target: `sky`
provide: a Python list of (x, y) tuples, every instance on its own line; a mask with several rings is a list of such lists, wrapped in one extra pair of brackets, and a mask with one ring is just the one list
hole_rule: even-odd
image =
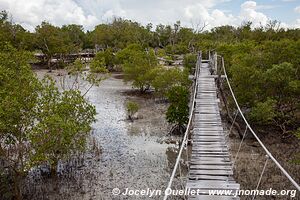
[(47, 21), (55, 25), (60, 26), (66, 24), (80, 24), (87, 30), (93, 30), (94, 26), (101, 23), (107, 23), (114, 17), (121, 17), (139, 22), (144, 25), (151, 23), (155, 25), (162, 23), (171, 25), (179, 20), (183, 26), (196, 28), (205, 24), (207, 29), (223, 25), (232, 25), (237, 26), (246, 21), (252, 21), (254, 26), (258, 26), (267, 24), (269, 20), (277, 20), (281, 22), (281, 26), (285, 28), (300, 28), (300, 0), (258, 0), (254, 1), (236, 0), (0, 0), (0, 10), (5, 10), (9, 12), (12, 21), (20, 24), (25, 28), (31, 31), (43, 21)]

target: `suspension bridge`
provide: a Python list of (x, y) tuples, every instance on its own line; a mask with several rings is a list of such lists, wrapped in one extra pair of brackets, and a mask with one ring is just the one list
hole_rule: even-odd
[[(240, 185), (234, 178), (233, 168), (247, 131), (250, 131), (264, 151), (266, 156), (266, 160), (257, 182), (256, 191), (259, 187), (268, 161), (272, 161), (281, 171), (296, 189), (300, 192), (300, 186), (295, 181), (272, 155), (259, 138), (248, 123), (241, 110), (235, 96), (226, 73), (223, 57), (218, 56), (216, 52), (209, 52), (208, 60), (202, 60), (202, 53), (199, 53), (195, 69), (193, 89), (189, 120), (187, 126), (177, 158), (167, 188), (172, 188), (172, 184), (178, 170), (180, 178), (182, 178), (180, 165), (184, 152), (188, 161), (188, 174), (184, 183), (181, 183), (186, 191), (197, 191), (197, 194), (192, 193), (184, 198), (191, 200), (236, 200), (241, 199), (236, 194), (240, 189)], [(218, 97), (218, 92), (217, 83), (221, 78), (225, 79), (237, 109), (237, 111), (232, 124), (234, 124), (238, 114), (246, 124), (246, 128), (239, 146), (238, 151), (233, 160), (229, 150), (226, 134), (228, 134), (223, 127), (220, 112), (220, 101)], [(228, 191), (221, 194), (219, 193), (212, 196), (212, 191)], [(191, 153), (188, 152), (188, 143), (192, 143)], [(169, 195), (165, 194), (164, 200), (168, 199)], [(256, 199), (254, 194), (252, 199)], [(218, 63), (219, 59), (222, 62)]]

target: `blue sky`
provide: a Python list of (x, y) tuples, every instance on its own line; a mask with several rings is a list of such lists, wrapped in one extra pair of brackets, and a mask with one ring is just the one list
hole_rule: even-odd
[[(297, 13), (294, 9), (298, 6), (300, 6), (300, 0), (292, 0), (288, 1), (278, 0), (259, 0), (261, 1), (256, 1), (257, 5), (260, 6), (259, 11), (262, 12), (269, 17), (275, 20), (275, 19), (280, 21), (283, 22), (291, 24), (295, 22), (296, 20), (300, 18), (300, 13)], [(235, 0), (231, 1), (225, 2), (216, 6), (218, 9), (231, 11), (234, 15), (238, 15), (240, 11), (240, 5), (244, 3), (246, 1), (242, 0)]]
[(243, 0), (28, 0), (0, 0), (0, 10), (7, 10), (12, 16), (13, 21), (22, 25), (30, 31), (34, 31), (34, 28), (43, 21), (47, 21), (55, 25), (59, 26), (72, 23), (83, 25), (86, 30), (92, 30), (95, 25), (109, 21), (114, 17), (121, 17), (134, 20), (143, 24), (152, 23), (155, 25), (159, 23), (168, 24), (172, 24), (179, 19), (183, 26), (194, 27), (206, 23), (208, 29), (213, 27), (227, 24), (236, 26), (240, 25), (243, 21), (252, 21), (254, 26), (264, 25), (270, 20), (280, 20), (282, 27), (300, 28), (300, 0), (251, 0), (247, 1)]

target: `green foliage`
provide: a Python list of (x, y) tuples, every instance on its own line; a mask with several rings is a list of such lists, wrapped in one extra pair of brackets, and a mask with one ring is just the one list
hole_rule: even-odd
[[(32, 122), (32, 117), (35, 115), (34, 108), (37, 103), (37, 99), (40, 88), (38, 80), (31, 70), (27, 63), (31, 58), (31, 55), (27, 52), (18, 51), (10, 46), (6, 46), (5, 50), (0, 53), (0, 96), (1, 100), (0, 111), (0, 134), (1, 141), (5, 141), (6, 144), (14, 145), (18, 143), (18, 139), (22, 141), (30, 129), (30, 126)], [(28, 127), (28, 129), (21, 129), (21, 127)], [(20, 166), (20, 171), (21, 171), (24, 166)]]
[(268, 124), (272, 122), (272, 121), (276, 116), (276, 111), (275, 109), (276, 103), (277, 102), (271, 99), (266, 100), (268, 101), (262, 102), (258, 102), (252, 109), (250, 114), (250, 118), (253, 122), (254, 121), (259, 124)]
[(155, 36), (157, 39), (157, 43), (156, 45), (160, 47), (165, 47), (169, 44), (171, 35), (172, 33), (172, 27), (169, 25), (164, 25), (160, 24), (158, 25), (157, 26), (155, 32)]
[(129, 44), (136, 43), (146, 48), (152, 41), (150, 30), (148, 27), (142, 27), (139, 23), (119, 18), (114, 18), (111, 23), (107, 24), (101, 24), (95, 27), (95, 29), (91, 33), (92, 40), (94, 44), (100, 45), (100, 47), (105, 48), (111, 47), (117, 49), (122, 49), (129, 45)]
[(183, 71), (178, 68), (172, 68), (168, 69), (164, 68), (160, 67), (162, 68), (156, 68), (154, 74), (155, 72), (155, 77), (152, 82), (151, 84), (152, 86), (155, 90), (156, 94), (160, 97), (166, 97), (167, 92), (172, 88), (175, 86), (182, 86), (187, 88), (190, 84), (190, 80), (188, 78), (188, 73), (185, 72), (187, 71)]
[(195, 68), (197, 60), (197, 55), (195, 54), (186, 54), (184, 57), (184, 59), (183, 64), (186, 69), (191, 73), (192, 73), (192, 69)]
[[(300, 81), (297, 77), (296, 73), (297, 69), (291, 64), (286, 62), (278, 65), (273, 65), (272, 68), (266, 70), (265, 75), (266, 86), (268, 90), (269, 95), (274, 97), (278, 100), (283, 100), (286, 98), (290, 99), (291, 98), (297, 98), (299, 94), (300, 90)], [(287, 95), (289, 96), (284, 96)]]
[(157, 51), (157, 56), (160, 57), (165, 57), (166, 55), (166, 53), (164, 49), (159, 48)]
[(102, 58), (98, 56), (99, 57), (94, 58), (91, 62), (90, 64), (90, 68), (91, 72), (98, 73), (106, 73), (108, 70), (106, 68), (105, 58), (102, 57)]
[(46, 22), (42, 22), (42, 24), (36, 27), (35, 42), (36, 48), (40, 50), (46, 56), (49, 70), (52, 71), (51, 60), (55, 55), (60, 55), (60, 58), (62, 58), (66, 55), (72, 53), (76, 53), (80, 51), (83, 45), (84, 41), (84, 34), (82, 26), (76, 25), (66, 25), (61, 28), (52, 25)]
[[(165, 96), (170, 87), (166, 82), (170, 81), (170, 85), (177, 85), (179, 81), (179, 76), (175, 71), (169, 72), (157, 67), (157, 61), (152, 49), (158, 49), (157, 56), (165, 58), (167, 62), (172, 63), (174, 54), (185, 54), (184, 67), (190, 71), (194, 67), (196, 58), (195, 53), (199, 50), (205, 51), (214, 49), (224, 57), (226, 68), (241, 107), (246, 110), (253, 122), (259, 123), (262, 113), (258, 114), (258, 108), (266, 109), (270, 114), (272, 107), (275, 114), (272, 121), (268, 119), (268, 123), (273, 123), (286, 131), (293, 131), (299, 124), (299, 94), (300, 60), (300, 29), (281, 29), (279, 21), (269, 21), (266, 26), (254, 27), (251, 22), (245, 22), (240, 27), (226, 26), (215, 27), (209, 31), (202, 30), (202, 26), (195, 29), (182, 27), (179, 21), (171, 25), (160, 24), (153, 28), (151, 23), (145, 26), (133, 21), (117, 18), (108, 23), (97, 25), (93, 31), (85, 33), (82, 26), (73, 24), (60, 27), (44, 22), (37, 26), (35, 34), (28, 32), (20, 25), (10, 22), (9, 14), (4, 10), (0, 14), (0, 50), (4, 51), (8, 43), (17, 49), (23, 49), (42, 52), (46, 55), (49, 67), (51, 69), (50, 61), (54, 56), (63, 58), (58, 62), (64, 65), (66, 55), (79, 51), (83, 48), (96, 48), (104, 51), (98, 53), (90, 65), (90, 69), (78, 61), (69, 66), (67, 70), (76, 77), (77, 82), (82, 79), (98, 84), (102, 79), (96, 73), (103, 73), (116, 67), (122, 67), (125, 77), (125, 81), (132, 81), (134, 87), (144, 91), (153, 86), (159, 95)], [(274, 100), (275, 105), (270, 107), (269, 99)], [(172, 72), (176, 78), (171, 81)], [(206, 59), (205, 52), (202, 57)], [(115, 57), (113, 52), (117, 52)]]
[[(95, 109), (81, 94), (78, 90), (72, 90), (61, 92), (54, 86), (54, 81), (49, 78), (40, 81), (36, 76), (27, 63), (32, 59), (30, 54), (22, 51), (18, 51), (10, 46), (6, 46), (0, 53), (0, 139), (1, 143), (0, 148), (0, 157), (9, 167), (9, 172), (14, 176), (14, 191), (20, 191), (19, 184), (20, 176), (25, 175), (29, 169), (42, 163), (49, 163), (55, 169), (58, 160), (66, 158), (75, 153), (83, 150), (85, 146), (86, 138), (91, 129), (91, 123), (95, 121)], [(80, 65), (77, 70), (82, 70)], [(20, 196), (21, 194), (15, 194)]]
[(132, 101), (128, 101), (126, 104), (127, 114), (128, 112), (128, 118), (132, 120), (133, 119), (133, 115), (137, 113), (139, 109), (139, 107), (138, 103)]
[(169, 65), (170, 67), (174, 62), (171, 56), (167, 55), (163, 58), (165, 59), (165, 64)]
[[(95, 59), (91, 61), (90, 66), (89, 65), (90, 70), (88, 70), (87, 65), (83, 63), (80, 59), (76, 59), (74, 63), (70, 64), (66, 69), (68, 71), (69, 77), (73, 81), (72, 86), (68, 86), (68, 89), (75, 90), (80, 90), (83, 92), (83, 96), (85, 96), (93, 86), (99, 86), (100, 82), (106, 78), (107, 78), (108, 72), (104, 65), (104, 61), (99, 60)], [(60, 81), (62, 84), (61, 86), (63, 90), (66, 90), (67, 88), (65, 84), (66, 75), (62, 76), (62, 80)], [(88, 88), (84, 87), (85, 91), (81, 88), (82, 84), (81, 83), (83, 82), (87, 82), (90, 84)]]
[(112, 50), (113, 49), (109, 48), (104, 51), (102, 51), (98, 52), (92, 62), (94, 61), (94, 60), (100, 64), (102, 62), (104, 67), (108, 70), (110, 71), (113, 70), (115, 63), (116, 65), (116, 60)]
[(65, 37), (65, 40), (68, 40), (69, 44), (70, 47), (69, 52), (81, 50), (86, 40), (84, 31), (82, 25), (71, 24), (69, 25), (63, 25), (61, 29), (62, 33), (62, 36)]
[(131, 60), (132, 60), (135, 55), (135, 54), (140, 53), (143, 51), (144, 51), (141, 45), (135, 44), (131, 44), (129, 45), (124, 49), (120, 51), (116, 54), (116, 57), (117, 63), (122, 64), (124, 64), (126, 61)]
[(59, 27), (54, 26), (44, 21), (41, 25), (36, 27), (36, 44), (38, 49), (39, 49), (46, 55), (50, 58), (51, 57), (56, 53), (63, 53), (68, 50), (66, 50), (66, 46), (64, 45), (63, 34)]
[(182, 126), (188, 123), (189, 115), (189, 109), (188, 105), (189, 101), (189, 90), (182, 86), (175, 86), (169, 90), (167, 94), (167, 97), (170, 103), (170, 105), (167, 111), (166, 116), (168, 122), (174, 124), (178, 126)]
[(34, 150), (35, 153), (31, 155), (31, 161), (34, 166), (44, 163), (50, 163), (52, 169), (56, 170), (56, 167), (59, 160), (67, 158), (71, 155), (84, 150), (86, 146), (86, 139), (91, 129), (91, 125), (95, 120), (96, 111), (94, 106), (88, 103), (84, 98), (79, 91), (74, 90), (59, 92), (55, 85), (54, 81), (46, 78), (42, 83), (43, 88), (38, 99), (38, 103), (35, 108), (36, 109), (38, 122), (33, 128), (29, 135), (31, 146)]
[(141, 50), (140, 46), (134, 45), (132, 45), (118, 53), (117, 57), (120, 60), (124, 63), (123, 68), (124, 75), (125, 81), (132, 81), (132, 85), (137, 88), (139, 88), (141, 92), (144, 92), (149, 89), (152, 81), (154, 79), (152, 71), (156, 66), (157, 68), (157, 60), (155, 54), (153, 50), (147, 51), (149, 52), (143, 51)]
[(5, 11), (1, 11), (0, 14), (0, 49), (6, 45), (8, 43), (19, 49), (33, 50), (34, 44), (33, 45), (34, 38), (34, 34), (31, 33), (25, 30), (21, 25), (12, 23), (8, 18), (9, 14)]
[(299, 107), (299, 102), (298, 98), (300, 93), (300, 84), (297, 67), (292, 64), (286, 62), (277, 64), (271, 64), (278, 61), (277, 59), (271, 60), (266, 59), (273, 50), (266, 50), (262, 51), (259, 46), (250, 51), (252, 51), (251, 55), (243, 53), (237, 53), (233, 56), (232, 65), (230, 68), (230, 73), (232, 77), (232, 81), (235, 88), (235, 92), (239, 102), (243, 108), (251, 108), (250, 119), (257, 123), (269, 123), (280, 127), (283, 133), (289, 132), (288, 127), (294, 127), (297, 123), (297, 118), (296, 111)]

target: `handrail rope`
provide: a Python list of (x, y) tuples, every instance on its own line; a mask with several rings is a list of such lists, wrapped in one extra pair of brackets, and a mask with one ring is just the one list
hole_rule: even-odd
[[(186, 152), (185, 150), (186, 156), (186, 161), (190, 160), (189, 159), (188, 152), (188, 146), (186, 142), (185, 144), (185, 148)], [(187, 165), (188, 167), (188, 164)]]
[(222, 66), (226, 80), (232, 96), (238, 110), (241, 115), (241, 116), (249, 129), (260, 145), (264, 150), (269, 157), (276, 165), (281, 171), (290, 181), (296, 188), (299, 192), (300, 191), (300, 187), (298, 184), (289, 174), (280, 164), (273, 156), (265, 146), (253, 130), (249, 124), (241, 110), (241, 109), (234, 94), (233, 90), (229, 81), (226, 71), (224, 62), (224, 58), (220, 56), (222, 60)]
[(241, 149), (242, 144), (245, 138), (248, 128), (248, 126), (246, 126), (242, 139), (240, 142), (238, 150), (235, 156), (235, 158), (233, 162), (233, 166), (234, 166), (238, 157), (239, 153)]
[[(267, 163), (269, 159), (268, 155), (266, 155), (266, 160), (263, 168), (259, 179), (255, 190), (256, 192), (258, 189), (260, 184), (264, 173), (267, 165)], [(254, 192), (254, 195), (252, 199), (253, 200), (254, 200), (256, 196)]]
[[(191, 105), (191, 110), (190, 114), (189, 119), (182, 143), (177, 157), (175, 165), (170, 178), (167, 188), (171, 188), (178, 166), (181, 156), (183, 149), (187, 140), (187, 136), (189, 131), (190, 125), (191, 127), (192, 117), (194, 112), (194, 108), (195, 102), (196, 94), (198, 83), (197, 76), (196, 77), (195, 82), (195, 86), (194, 90), (192, 106)], [(199, 75), (198, 74), (198, 69), (200, 64), (199, 61), (201, 62), (202, 57), (201, 56), (201, 52), (200, 55), (199, 54), (198, 59), (196, 65), (195, 75)], [(166, 193), (163, 199), (164, 200), (165, 200), (169, 197), (168, 196)]]

